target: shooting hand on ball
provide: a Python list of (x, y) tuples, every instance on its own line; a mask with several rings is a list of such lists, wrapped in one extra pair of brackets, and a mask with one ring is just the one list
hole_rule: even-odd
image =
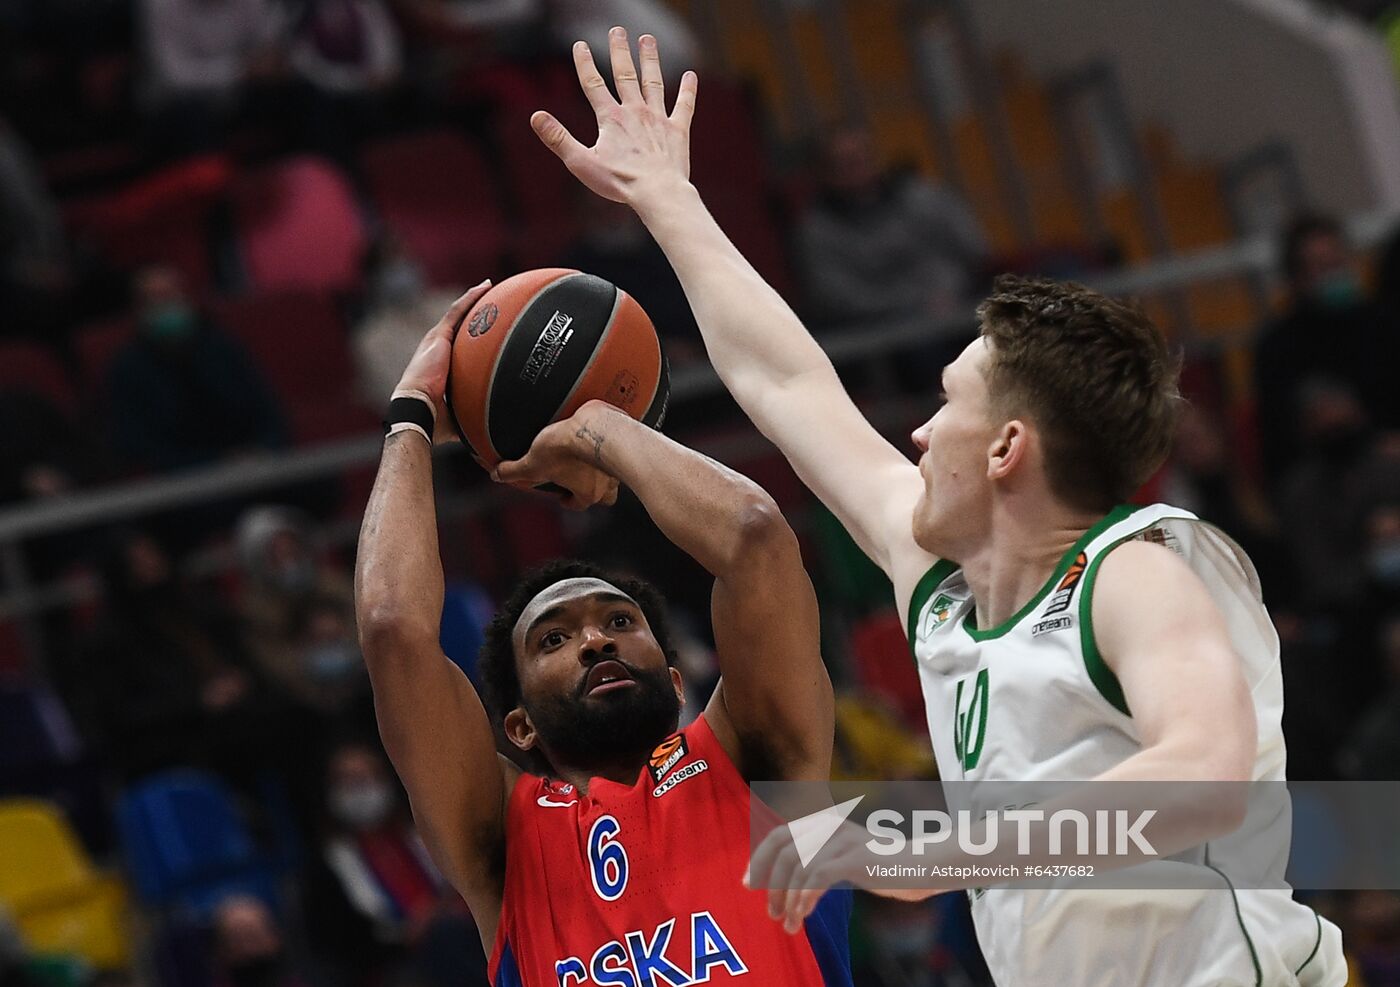
[(493, 480), (528, 490), (548, 483), (565, 491), (564, 506), (576, 510), (583, 510), (600, 503), (609, 506), (616, 503), (620, 482), (605, 469), (603, 454), (609, 419), (623, 419), (630, 423), (626, 415), (600, 401), (590, 401), (569, 418), (549, 425), (537, 435), (526, 455), (518, 460), (501, 463), (493, 473)]
[(613, 99), (585, 41), (575, 42), (573, 55), (580, 83), (597, 116), (599, 133), (594, 147), (585, 147), (550, 113), (538, 110), (530, 120), (537, 135), (591, 191), (613, 201), (632, 205), (649, 190), (687, 183), (689, 176), (689, 138), (698, 82), (694, 72), (685, 72), (671, 114), (666, 113), (664, 85), (656, 39), (647, 33), (638, 40), (641, 69), (639, 78), (625, 29), (615, 26), (609, 36), (612, 73), (619, 99)]
[(446, 386), (451, 363), (452, 343), (465, 317), (477, 301), (492, 286), (489, 279), (473, 287), (455, 301), (440, 320), (423, 338), (404, 371), (393, 397), (413, 396), (430, 402), (434, 409), (435, 419), (434, 442), (440, 443), (451, 439), (455, 434), (446, 410)]

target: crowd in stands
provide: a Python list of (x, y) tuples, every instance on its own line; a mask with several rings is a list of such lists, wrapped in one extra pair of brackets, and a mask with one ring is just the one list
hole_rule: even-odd
[[(666, 259), (631, 211), (582, 193), (528, 131), (528, 112), (544, 105), (573, 125), (581, 110), (566, 45), (620, 22), (658, 34), (671, 72), (703, 57), (685, 22), (654, 0), (87, 0), (0, 7), (0, 509), (46, 503), (119, 481), (172, 475), (374, 431), (381, 408), (418, 340), (463, 285), (536, 265), (579, 267), (615, 282), (637, 297), (658, 326), (674, 369), (705, 358), (693, 317)], [(472, 919), (429, 862), (374, 732), (371, 697), (358, 649), (344, 530), (364, 504), (365, 474), (334, 478), (27, 540), (20, 565), (41, 586), (85, 576), (96, 595), (37, 618), (43, 661), (13, 623), (0, 623), (0, 873), (7, 868), (5, 833), (37, 833), (66, 847), (98, 945), (47, 940), (44, 910), (0, 877), (0, 983), (229, 987), (432, 987), (486, 982)], [(1256, 562), (1283, 641), (1291, 775), (1305, 779), (1396, 779), (1400, 753), (1400, 402), (1390, 377), (1400, 343), (1400, 250), (1393, 244), (1368, 269), (1329, 217), (1302, 217), (1282, 240), (1283, 309), (1256, 334), (1254, 402), (1226, 401), (1220, 361), (1189, 354), (1186, 408), (1172, 461), (1144, 493), (1190, 508), (1236, 537)], [(825, 339), (872, 324), (925, 320), (940, 331), (887, 364), (849, 372), (861, 401), (897, 401), (911, 424), (934, 401), (936, 369), (976, 330), (967, 316), (1000, 259), (967, 202), (916, 172), (881, 160), (869, 131), (836, 127), (796, 176), (767, 167), (764, 115), (742, 86), (709, 75), (695, 143), (695, 180), (734, 239)], [(708, 581), (658, 536), (635, 501), (566, 523), (546, 500), (495, 492), (465, 457), (441, 460), (447, 581), (442, 647), (469, 674), (492, 603), (528, 565), (575, 553), (655, 579), (672, 602), (692, 712), (702, 706), (717, 672), (705, 621)], [(736, 463), (769, 486), (798, 523), (824, 602), (825, 649), (839, 688), (835, 772), (840, 778), (934, 776), (918, 687), (884, 579), (768, 451)], [(863, 899), (855, 928), (858, 982), (922, 985), (978, 981), (980, 962), (961, 895), (917, 907)], [(1400, 904), (1379, 892), (1325, 900), (1348, 934), (1360, 984), (1400, 984)], [(725, 399), (678, 405), (673, 426), (682, 440), (749, 433)], [(491, 500), (484, 513), (448, 508), (472, 496)], [(126, 875), (121, 895), (93, 859)], [(116, 921), (135, 951), (108, 943)], [(183, 839), (199, 868), (170, 856)]]

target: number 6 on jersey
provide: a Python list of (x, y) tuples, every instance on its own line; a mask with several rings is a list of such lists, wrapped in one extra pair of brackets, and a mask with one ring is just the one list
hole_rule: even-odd
[(607, 901), (613, 901), (619, 898), (625, 890), (628, 878), (628, 859), (625, 849), (618, 839), (621, 827), (613, 816), (606, 815), (599, 818), (590, 829), (588, 840), (588, 856), (593, 887), (599, 897)]

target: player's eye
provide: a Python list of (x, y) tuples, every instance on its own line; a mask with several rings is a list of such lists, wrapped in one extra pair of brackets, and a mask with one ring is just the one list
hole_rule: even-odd
[(610, 625), (615, 629), (623, 629), (631, 625), (633, 621), (630, 615), (620, 612), (611, 616)]
[(555, 630), (547, 633), (541, 640), (541, 646), (546, 649), (551, 649), (560, 646), (565, 641), (565, 636), (561, 631)]

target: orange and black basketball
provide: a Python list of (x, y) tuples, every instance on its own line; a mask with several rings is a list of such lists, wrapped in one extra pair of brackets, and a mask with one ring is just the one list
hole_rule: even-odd
[(469, 312), (454, 343), (447, 394), (449, 406), (461, 437), (486, 467), (524, 456), (536, 435), (548, 424), (569, 417), (589, 399), (602, 399), (652, 427), (660, 427), (669, 397), (669, 374), (659, 339), (649, 317), (630, 295), (603, 279), (568, 269), (541, 269), (518, 274), (492, 287)]

